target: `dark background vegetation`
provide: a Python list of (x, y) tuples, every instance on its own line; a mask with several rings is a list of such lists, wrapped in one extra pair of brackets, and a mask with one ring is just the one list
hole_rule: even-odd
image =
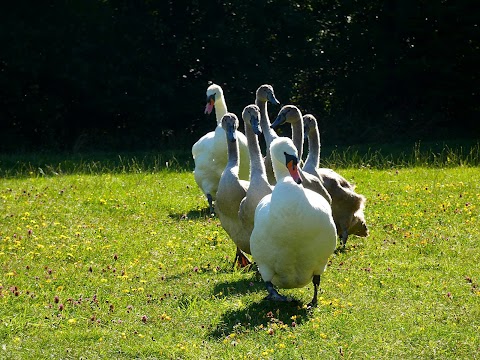
[[(480, 23), (478, 13), (467, 0), (386, 0), (322, 0), (314, 1), (268, 0), (201, 0), (187, 2), (168, 0), (101, 0), (19, 1), (2, 3), (0, 13), (0, 152), (50, 150), (74, 152), (92, 150), (157, 150), (188, 147), (204, 133), (214, 128), (214, 118), (203, 114), (206, 87), (213, 81), (223, 86), (229, 110), (239, 115), (244, 106), (253, 102), (256, 88), (263, 83), (271, 83), (281, 104), (294, 103), (303, 111), (313, 113), (320, 121), (323, 141), (332, 144), (354, 144), (412, 139), (478, 138), (480, 133), (479, 108)], [(271, 107), (271, 117), (280, 109)]]

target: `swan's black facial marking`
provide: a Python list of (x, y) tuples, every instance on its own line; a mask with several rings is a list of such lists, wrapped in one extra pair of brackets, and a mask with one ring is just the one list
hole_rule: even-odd
[(286, 152), (284, 152), (286, 163), (286, 165), (293, 161), (294, 166), (295, 170), (298, 163), (298, 158), (294, 155), (289, 154)]
[(207, 97), (206, 101), (207, 103), (213, 101), (213, 102), (215, 101), (216, 93), (214, 93), (208, 96)]

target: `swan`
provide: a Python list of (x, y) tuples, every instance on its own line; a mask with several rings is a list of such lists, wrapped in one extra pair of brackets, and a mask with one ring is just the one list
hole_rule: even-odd
[(239, 179), (239, 146), (237, 137), (239, 122), (237, 116), (232, 113), (226, 113), (222, 118), (221, 124), (226, 136), (226, 140), (228, 156), (228, 161), (219, 181), (215, 206), (215, 211), (220, 221), (222, 226), (237, 246), (237, 250), (234, 263), (238, 263), (242, 267), (248, 266), (251, 263), (242, 251), (250, 254), (250, 232), (242, 224), (238, 216), (240, 203), (246, 195), (250, 182)]
[(257, 105), (249, 105), (244, 108), (242, 115), (245, 127), (245, 133), (247, 138), (250, 155), (250, 184), (244, 198), (240, 204), (238, 215), (242, 224), (249, 233), (253, 231), (255, 209), (262, 198), (271, 193), (273, 188), (269, 183), (267, 178), (265, 166), (257, 136), (262, 132), (259, 126), (260, 110)]
[(276, 99), (272, 85), (266, 84), (262, 84), (256, 91), (256, 95), (255, 104), (259, 107), (261, 116), (260, 121), (261, 128), (264, 135), (266, 146), (266, 155), (264, 160), (266, 169), (267, 177), (270, 184), (275, 184), (275, 177), (273, 171), (270, 155), (269, 148), (271, 143), (274, 139), (278, 137), (275, 131), (270, 127), (270, 123), (269, 116), (267, 110), (267, 103), (268, 101), (276, 105), (280, 105), (280, 102)]
[(251, 253), (258, 266), (259, 271), (265, 283), (268, 294), (267, 299), (278, 301), (290, 301), (286, 297), (281, 295), (275, 290), (274, 286), (281, 288), (298, 288), (306, 285), (312, 280), (314, 287), (314, 294), (309, 306), (316, 306), (318, 289), (320, 282), (320, 278), (326, 267), (329, 256), (333, 253), (336, 247), (336, 231), (329, 203), (319, 194), (303, 187), (297, 167), (298, 159), (297, 149), (289, 138), (280, 137), (272, 141), (270, 148), (272, 163), (277, 182), (271, 194), (264, 197), (258, 205), (255, 212), (254, 227), (250, 240)]
[(331, 169), (325, 168), (319, 168), (320, 150), (320, 137), (316, 118), (312, 114), (307, 114), (303, 118), (305, 133), (308, 143), (309, 152), (302, 170), (316, 176), (321, 180), (332, 198), (332, 210), (337, 229), (337, 232), (340, 237), (342, 246), (346, 245), (347, 239), (349, 234), (365, 237), (369, 234), (364, 215), (364, 210), (366, 199), (364, 196), (355, 192), (355, 187), (340, 175)]
[[(210, 213), (214, 212), (213, 202), (216, 198), (216, 194), (219, 180), (227, 162), (227, 145), (225, 139), (225, 133), (222, 127), (221, 122), (222, 117), (227, 113), (227, 108), (222, 88), (218, 84), (213, 84), (208, 87), (206, 92), (207, 98), (207, 103), (205, 109), (205, 114), (211, 114), (215, 106), (217, 125), (215, 130), (208, 133), (201, 137), (192, 147), (192, 155), (195, 163), (194, 176), (195, 181), (206, 197), (209, 204)], [(239, 178), (245, 180), (249, 180), (249, 158), (247, 142), (245, 135), (239, 132), (237, 134), (237, 140), (239, 144), (240, 157)]]
[[(287, 122), (291, 124), (292, 130), (292, 140), (297, 148), (299, 155), (299, 159), (301, 159), (303, 151), (304, 133), (302, 115), (298, 107), (291, 105), (285, 105), (280, 111), (271, 127), (275, 128)], [(303, 181), (303, 186), (322, 195), (331, 205), (332, 202), (331, 195), (329, 194), (321, 180), (316, 176), (306, 172), (299, 168), (299, 171)]]

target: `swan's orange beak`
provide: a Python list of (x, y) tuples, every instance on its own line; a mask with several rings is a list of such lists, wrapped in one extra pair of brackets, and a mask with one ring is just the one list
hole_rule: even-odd
[(288, 162), (286, 165), (289, 172), (292, 177), (297, 184), (301, 184), (302, 181), (299, 173), (296, 161), (292, 159), (293, 160), (288, 161)]
[(211, 113), (213, 110), (214, 106), (214, 102), (215, 102), (213, 97), (210, 97), (207, 102), (205, 109), (205, 114), (211, 114)]

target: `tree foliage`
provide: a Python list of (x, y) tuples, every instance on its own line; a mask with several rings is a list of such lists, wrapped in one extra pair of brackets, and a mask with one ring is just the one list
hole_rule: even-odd
[(189, 2), (141, 0), (52, 0), (39, 2), (18, 1), (4, 6), (0, 12), (2, 52), (0, 56), (0, 151), (21, 150), (156, 149), (191, 145), (199, 136), (213, 128), (213, 121), (203, 115), (204, 93), (211, 80), (224, 88), (229, 109), (239, 115), (244, 106), (253, 102), (256, 88), (263, 83), (271, 83), (283, 104), (292, 103), (317, 116), (327, 142), (344, 144), (412, 137), (478, 136), (480, 36), (478, 18), (467, 0), (449, 1), (309, 0), (298, 2), (287, 0), (198, 0)]

